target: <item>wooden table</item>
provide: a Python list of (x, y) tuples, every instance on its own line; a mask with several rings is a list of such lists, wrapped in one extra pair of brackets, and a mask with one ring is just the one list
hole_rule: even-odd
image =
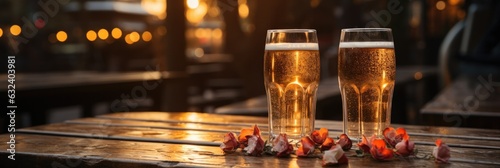
[[(225, 155), (219, 147), (225, 133), (231, 131), (238, 133), (243, 128), (249, 127), (254, 124), (258, 124), (262, 131), (264, 137), (267, 137), (267, 118), (261, 117), (235, 116), (200, 113), (136, 112), (132, 113), (116, 113), (99, 116), (95, 118), (87, 118), (72, 120), (66, 122), (21, 129), (16, 129), (15, 140), (15, 161), (8, 159), (7, 143), (10, 135), (6, 134), (0, 135), (0, 161), (3, 166), (24, 167), (86, 167), (191, 167), (199, 166), (208, 167), (321, 167), (321, 160), (317, 158), (298, 158), (293, 155), (289, 158), (278, 158), (271, 156), (256, 157), (244, 156), (241, 152)], [(421, 154), (430, 154), (434, 146), (434, 141), (439, 137), (451, 147), (451, 163), (445, 166), (452, 167), (500, 167), (500, 130), (434, 127), (429, 127), (404, 125), (393, 125), (406, 128)], [(354, 156), (354, 150), (349, 150), (347, 154), (350, 167), (433, 167), (437, 165), (433, 160), (425, 159), (394, 160), (387, 162), (378, 162), (367, 156), (361, 158)], [(329, 128), (331, 137), (339, 136), (342, 126), (342, 122), (318, 120), (316, 126)]]
[(484, 75), (465, 75), (461, 76), (452, 82), (452, 84), (443, 90), (431, 101), (426, 104), (421, 110), (421, 112), (427, 119), (428, 124), (446, 126), (480, 127), (495, 128), (500, 128), (500, 124), (497, 123), (500, 119), (500, 74)]

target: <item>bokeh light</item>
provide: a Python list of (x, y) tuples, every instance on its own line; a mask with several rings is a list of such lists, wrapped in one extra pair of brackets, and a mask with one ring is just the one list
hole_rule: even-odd
[(13, 25), (10, 27), (10, 31), (12, 35), (17, 36), (20, 34), (21, 34), (21, 27), (18, 25)]
[(89, 30), (86, 34), (87, 39), (90, 41), (95, 41), (97, 39), (97, 35), (95, 31), (91, 30)]
[(111, 34), (114, 39), (117, 39), (121, 37), (122, 35), (122, 31), (118, 28), (114, 28), (113, 30), (112, 28)]
[(98, 37), (103, 40), (107, 39), (109, 36), (109, 34), (107, 30), (105, 29), (100, 29), (98, 32)]
[(151, 41), (152, 37), (152, 35), (149, 31), (145, 31), (144, 33), (143, 31), (142, 37), (143, 41), (147, 42), (150, 41)]
[(59, 31), (58, 33), (57, 31), (56, 38), (59, 42), (65, 42), (67, 39), (67, 33), (63, 31)]

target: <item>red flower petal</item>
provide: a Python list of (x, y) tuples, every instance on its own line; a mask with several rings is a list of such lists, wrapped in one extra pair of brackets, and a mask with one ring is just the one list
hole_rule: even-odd
[(409, 136), (407, 134), (406, 130), (403, 128), (399, 128), (395, 129), (392, 127), (387, 127), (383, 132), (384, 137), (385, 139), (389, 144), (390, 145), (394, 147), (397, 143), (401, 142), (404, 138), (407, 138), (408, 140)]
[(254, 135), (250, 135), (252, 136), (247, 136), (248, 140), (248, 146), (244, 148), (244, 149), (248, 155), (257, 156), (261, 156), (262, 153), (264, 149), (264, 142), (261, 137)]
[(436, 147), (434, 147), (432, 155), (436, 158), (435, 162), (440, 163), (449, 163), (449, 159), (451, 158), (450, 151), (450, 149), (448, 145), (443, 142), (442, 141), (441, 139), (437, 139), (436, 142)]
[(220, 147), (225, 153), (231, 153), (235, 151), (239, 146), (239, 144), (236, 138), (236, 134), (230, 132), (225, 135), (224, 136), (224, 140)]
[(328, 129), (324, 128), (320, 128), (320, 130), (314, 130), (311, 134), (311, 139), (318, 145), (322, 144), (328, 136)]
[(372, 146), (370, 150), (370, 152), (373, 158), (377, 160), (385, 161), (389, 160), (393, 158), (393, 151), (387, 148), (384, 140), (380, 139), (377, 139), (372, 142)]
[(370, 149), (372, 145), (372, 141), (376, 139), (376, 136), (374, 135), (371, 137), (370, 137), (369, 141), (363, 134), (362, 138), (362, 142), (357, 144), (359, 148), (365, 152), (365, 153), (369, 153), (370, 151)]
[(320, 150), (322, 151), (331, 149), (335, 144), (335, 142), (332, 138), (328, 137), (327, 137), (322, 144)]
[(309, 155), (313, 153), (315, 149), (314, 142), (307, 136), (301, 138), (301, 145), (297, 151), (296, 152), (297, 156), (302, 157), (308, 156)]
[(273, 142), (273, 146), (272, 151), (275, 152), (276, 152), (276, 156), (279, 157), (289, 156), (293, 151), (293, 147), (289, 142), (287, 138), (286, 134), (279, 134), (279, 135)]
[(348, 160), (345, 154), (340, 145), (335, 145), (335, 147), (332, 147), (332, 149), (325, 151), (322, 158), (323, 163), (321, 164), (324, 166), (328, 166), (341, 164), (348, 163)]
[(337, 143), (337, 144), (341, 145), (341, 146), (343, 150), (348, 150), (352, 148), (352, 142), (349, 137), (345, 134), (341, 134), (340, 137), (340, 138)]

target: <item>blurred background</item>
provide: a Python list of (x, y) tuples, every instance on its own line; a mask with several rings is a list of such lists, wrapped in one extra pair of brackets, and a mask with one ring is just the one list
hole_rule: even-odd
[[(134, 111), (191, 111), (240, 115), (267, 116), (263, 78), (263, 59), (266, 30), (280, 28), (308, 28), (317, 30), (321, 57), (322, 98), (318, 98), (317, 119), (342, 120), (341, 103), (337, 80), (337, 50), (341, 28), (356, 27), (387, 27), (393, 29), (398, 69), (393, 103), (392, 122), (406, 124), (498, 128), (494, 122), (499, 116), (498, 100), (499, 85), (485, 86), (477, 92), (488, 93), (489, 97), (474, 95), (475, 84), (500, 80), (487, 75), (498, 73), (499, 59), (499, 25), (498, 2), (490, 0), (311, 0), (148, 0), (0, 0), (0, 53), (1, 57), (15, 56), (15, 103), (18, 107), (16, 114), (16, 127), (23, 127), (115, 112)], [(465, 75), (468, 81), (469, 92), (461, 94), (448, 88), (458, 87), (453, 82)], [(7, 58), (2, 63), (2, 94), (7, 95)], [(467, 100), (468, 93), (488, 107), (462, 110), (476, 102)], [(456, 97), (456, 101), (448, 102), (442, 95)], [(9, 120), (3, 114), (2, 127), (8, 125)], [(479, 115), (464, 114), (464, 112), (485, 111)], [(6, 96), (1, 101), (8, 104)], [(475, 80), (483, 74), (483, 80)]]

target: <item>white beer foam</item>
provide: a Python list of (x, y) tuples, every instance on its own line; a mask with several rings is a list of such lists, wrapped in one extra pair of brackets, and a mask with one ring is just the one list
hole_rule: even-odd
[(318, 44), (316, 43), (271, 43), (265, 45), (265, 50), (318, 50)]
[(394, 46), (393, 42), (340, 42), (339, 44), (339, 48), (394, 48)]

